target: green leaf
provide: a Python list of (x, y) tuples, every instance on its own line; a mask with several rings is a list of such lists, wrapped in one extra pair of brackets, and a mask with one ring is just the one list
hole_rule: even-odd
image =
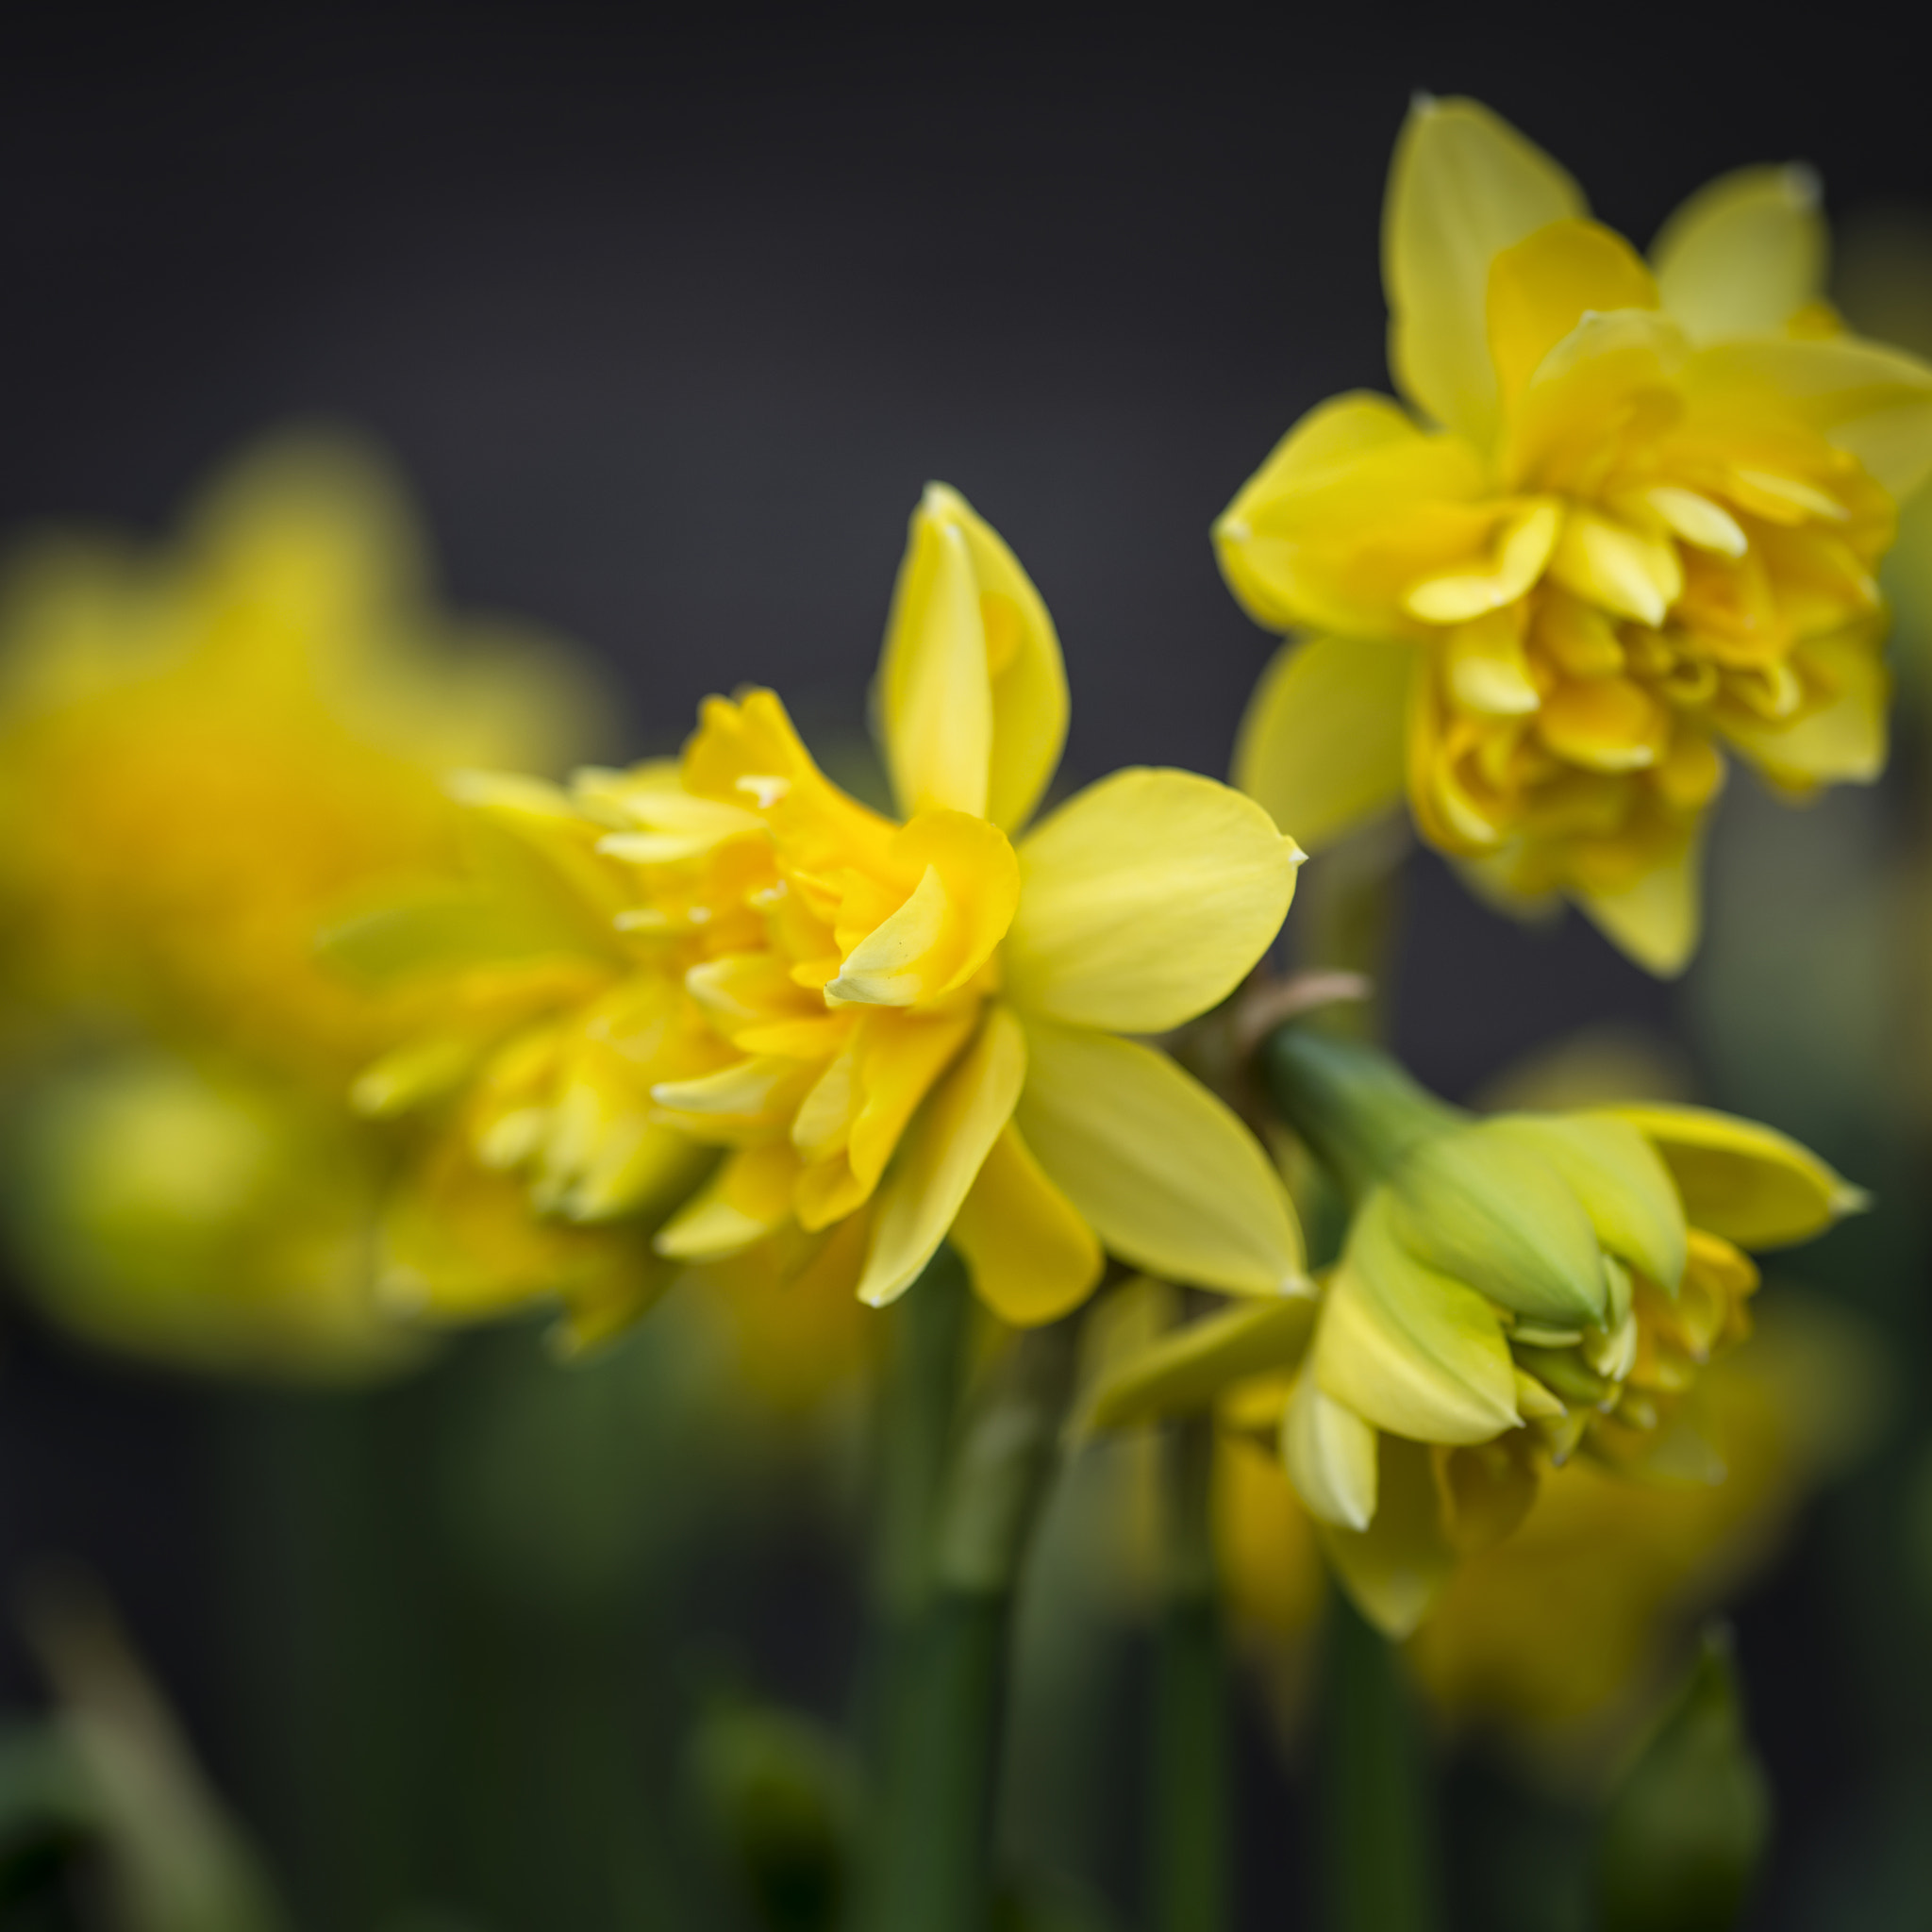
[(1684, 1687), (1614, 1791), (1604, 1818), (1598, 1871), (1602, 1932), (1724, 1932), (1737, 1923), (1768, 1841), (1772, 1811), (1771, 1790), (1745, 1734), (1728, 1630), (1711, 1625)]

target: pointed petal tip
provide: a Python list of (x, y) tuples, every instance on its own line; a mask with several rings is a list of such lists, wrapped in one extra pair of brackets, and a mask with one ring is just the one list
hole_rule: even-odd
[(1843, 1218), (1872, 1210), (1875, 1205), (1875, 1197), (1870, 1191), (1847, 1181), (1840, 1181), (1832, 1190), (1829, 1199), (1830, 1211), (1835, 1219)]
[(1438, 110), (1441, 104), (1439, 96), (1430, 91), (1419, 88), (1411, 92), (1409, 103), (1409, 115), (1418, 118), (1424, 117)]
[(1824, 201), (1824, 185), (1821, 174), (1814, 165), (1807, 161), (1796, 160), (1788, 164), (1781, 172), (1781, 184), (1793, 207), (1807, 210), (1818, 208)]
[(1212, 535), (1216, 541), (1240, 542), (1247, 541), (1252, 534), (1251, 527), (1244, 518), (1224, 515), (1217, 520), (1212, 527)]

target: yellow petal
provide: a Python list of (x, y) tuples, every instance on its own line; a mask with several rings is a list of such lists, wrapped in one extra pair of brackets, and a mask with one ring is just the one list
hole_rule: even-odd
[(1045, 1174), (1010, 1121), (985, 1160), (953, 1224), (951, 1240), (967, 1264), (976, 1293), (1003, 1320), (1020, 1327), (1055, 1321), (1083, 1303), (1100, 1279), (1106, 1261), (1098, 1239)]
[(1745, 555), (1749, 542), (1743, 530), (1723, 507), (1691, 491), (1672, 486), (1657, 486), (1644, 492), (1644, 502), (1660, 516), (1674, 534), (1695, 547), (1733, 558)]
[(1681, 1202), (1669, 1174), (1651, 1143), (1627, 1121), (1599, 1113), (1503, 1115), (1485, 1124), (1492, 1134), (1517, 1136), (1562, 1176), (1583, 1206), (1600, 1242), (1608, 1252), (1642, 1271), (1666, 1291), (1674, 1293), (1685, 1266), (1686, 1228)]
[(1658, 763), (1668, 747), (1672, 723), (1670, 712), (1645, 687), (1633, 680), (1614, 676), (1560, 684), (1541, 701), (1535, 728), (1544, 743), (1565, 760), (1591, 771), (1617, 773), (1646, 770)]
[[(912, 520), (912, 540), (895, 594), (876, 691), (879, 724), (901, 808), (908, 814), (935, 802), (982, 813), (1009, 832), (1024, 822), (1054, 774), (1067, 729), (1068, 697), (1061, 650), (1047, 608), (1008, 547), (955, 491), (932, 483)], [(927, 753), (942, 739), (945, 746), (935, 770), (955, 774), (944, 782), (921, 776)]]
[(1322, 1524), (1321, 1541), (1344, 1588), (1365, 1617), (1393, 1641), (1408, 1637), (1430, 1612), (1456, 1572), (1458, 1557), (1445, 1531), (1434, 1454), (1427, 1446), (1384, 1434), (1377, 1444), (1377, 1507), (1374, 1522), (1361, 1533)]
[(1657, 288), (1642, 260), (1621, 236), (1594, 222), (1574, 219), (1550, 224), (1499, 253), (1491, 264), (1486, 294), (1487, 330), (1502, 400), (1506, 408), (1526, 386), (1547, 354), (1574, 328), (1586, 313), (1655, 308), (1658, 302)]
[(1317, 1520), (1355, 1531), (1366, 1530), (1377, 1511), (1377, 1433), (1354, 1411), (1324, 1395), (1312, 1374), (1300, 1374), (1281, 1423), (1281, 1446), (1284, 1464), (1305, 1505)]
[(1718, 410), (1757, 405), (1768, 395), (1854, 457), (1896, 501), (1908, 496), (1932, 472), (1932, 366), (1905, 352), (1846, 335), (1808, 341), (1760, 339), (1725, 343), (1698, 353), (1686, 370), (1686, 386)]
[[(824, 988), (827, 1005), (853, 1004), (905, 1007), (943, 998), (976, 974), (1007, 933), (1020, 898), (1021, 868), (1004, 833), (985, 820), (960, 810), (924, 810), (893, 836), (886, 856), (891, 869), (918, 882), (894, 910), (861, 934), (852, 932), (843, 910), (839, 921), (839, 941), (845, 948), (839, 974)], [(864, 896), (870, 905), (874, 890), (868, 881)]]
[(1257, 801), (1281, 827), (1311, 854), (1396, 804), (1403, 794), (1408, 685), (1423, 658), (1415, 644), (1395, 641), (1319, 637), (1283, 646), (1263, 674), (1241, 722), (1232, 774), (1237, 786)]
[(1124, 1427), (1206, 1409), (1230, 1386), (1300, 1364), (1315, 1324), (1317, 1304), (1311, 1295), (1300, 1294), (1236, 1305), (1168, 1331), (1150, 1343), (1110, 1364), (1084, 1406), (1083, 1426), (1095, 1429)]
[(1238, 1292), (1274, 1294), (1295, 1287), (1305, 1276), (1300, 1234), (1286, 1191), (1256, 1140), (1228, 1108), (1164, 1056), (1126, 1040), (1027, 1016), (1029, 1073), (1016, 1119), (1045, 1171), (1112, 1253), (1168, 1279)]
[(1386, 1224), (1387, 1196), (1378, 1191), (1357, 1214), (1342, 1261), (1333, 1274), (1323, 1307), (1313, 1355), (1314, 1372), (1324, 1391), (1382, 1428), (1418, 1440), (1454, 1443), (1484, 1441), (1516, 1424), (1514, 1371), (1500, 1321), (1489, 1303), (1470, 1286), (1424, 1266), (1405, 1249)]
[(1450, 694), (1458, 708), (1494, 717), (1524, 716), (1537, 711), (1542, 698), (1531, 674), (1523, 639), (1523, 611), (1520, 608), (1493, 611), (1472, 622), (1459, 624), (1446, 635), (1443, 653), (1444, 671)]
[(930, 488), (912, 517), (908, 549), (896, 580), (880, 669), (877, 706), (886, 760), (901, 812), (908, 817), (936, 807), (985, 817), (992, 739), (992, 702), (985, 625), (971, 548), (951, 504), (951, 492)]
[(1481, 502), (1491, 487), (1479, 452), (1457, 437), (1425, 432), (1388, 397), (1351, 392), (1321, 404), (1294, 425), (1214, 525), (1217, 555), (1230, 588), (1257, 623), (1275, 628), (1333, 629), (1355, 637), (1417, 629), (1400, 601), (1417, 580), (1478, 564), (1496, 525), (1494, 510)]
[[(1574, 1191), (1526, 1138), (1495, 1122), (1480, 1122), (1426, 1137), (1401, 1156), (1373, 1214), (1360, 1215), (1347, 1250), (1359, 1269), (1379, 1266), (1385, 1227), (1422, 1265), (1470, 1286), (1526, 1320), (1559, 1325), (1601, 1321), (1608, 1290), (1593, 1228)], [(1391, 1280), (1406, 1283), (1391, 1254), (1388, 1258)]]
[(1657, 627), (1683, 590), (1683, 569), (1673, 544), (1588, 510), (1574, 510), (1566, 520), (1550, 565), (1552, 576), (1578, 596), (1616, 615)]
[(1644, 874), (1632, 885), (1617, 891), (1575, 891), (1576, 904), (1614, 945), (1652, 974), (1668, 979), (1682, 972), (1695, 951), (1702, 928), (1699, 887), (1702, 855), (1701, 839), (1692, 835), (1668, 858)]
[(1774, 334), (1824, 290), (1829, 241), (1815, 174), (1800, 165), (1745, 167), (1719, 177), (1693, 194), (1665, 222), (1652, 249), (1662, 303), (1696, 345), (1743, 336)]
[(1020, 903), (1000, 958), (1007, 991), (1018, 1008), (1050, 1018), (1139, 1034), (1168, 1030), (1215, 1005), (1238, 985), (1277, 935), (1292, 896), (1301, 851), (1253, 800), (1210, 779), (1179, 771), (1132, 768), (1092, 785), (1052, 813), (1020, 844)]
[(1014, 1110), (1027, 1069), (1027, 1043), (1017, 1022), (1005, 1007), (993, 1007), (988, 1013), (977, 1037), (930, 1094), (900, 1143), (895, 1161), (880, 1187), (872, 1238), (858, 1292), (860, 1299), (875, 1307), (891, 1302), (916, 1278), (946, 1235), (981, 1168)]
[(1679, 1189), (1690, 1223), (1746, 1248), (1762, 1249), (1807, 1240), (1841, 1217), (1869, 1206), (1869, 1197), (1797, 1142), (1769, 1127), (1709, 1109), (1680, 1106), (1624, 1106), (1609, 1110), (1635, 1125), (1656, 1146)]
[(1857, 625), (1833, 637), (1810, 641), (1800, 648), (1799, 658), (1833, 694), (1822, 705), (1786, 723), (1759, 720), (1740, 707), (1724, 713), (1719, 725), (1724, 736), (1777, 783), (1800, 791), (1831, 782), (1871, 782), (1880, 774), (1886, 764), (1891, 677), (1882, 659), (1883, 625)]
[(739, 1252), (772, 1233), (791, 1217), (792, 1189), (800, 1167), (797, 1156), (788, 1142), (778, 1141), (728, 1156), (709, 1183), (660, 1229), (653, 1243), (658, 1253), (672, 1258), (692, 1260), (715, 1258)]
[(1432, 418), (1463, 435), (1486, 443), (1494, 426), (1498, 392), (1487, 338), (1486, 301), (1491, 261), (1500, 252), (1549, 224), (1588, 212), (1581, 192), (1565, 171), (1499, 118), (1474, 101), (1421, 99), (1412, 108), (1396, 145), (1385, 207), (1383, 236), (1384, 278), (1391, 314), (1390, 359), (1398, 383)]
[(1533, 502), (1513, 512), (1500, 526), (1491, 555), (1482, 560), (1479, 568), (1426, 579), (1409, 590), (1403, 603), (1409, 613), (1428, 624), (1460, 624), (1516, 602), (1540, 579), (1557, 542), (1562, 521), (1560, 508), (1551, 502)]
[(955, 492), (936, 484), (928, 489), (928, 501), (956, 523), (967, 540), (979, 587), (992, 697), (992, 741), (989, 772), (987, 816), (1010, 833), (1025, 822), (1053, 776), (1065, 740), (1069, 708), (1066, 677), (1057, 632), (1042, 599), (1003, 539)]

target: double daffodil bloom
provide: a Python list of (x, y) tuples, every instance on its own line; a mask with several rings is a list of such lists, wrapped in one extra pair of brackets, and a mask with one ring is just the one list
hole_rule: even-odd
[[(1078, 1305), (1101, 1275), (1104, 1253), (1225, 1292), (1274, 1296), (1301, 1282), (1301, 1245), (1290, 1200), (1257, 1142), (1227, 1108), (1138, 1036), (1174, 1028), (1230, 993), (1276, 936), (1301, 856), (1256, 804), (1221, 784), (1178, 771), (1128, 769), (1088, 788), (1025, 829), (1057, 765), (1068, 712), (1059, 646), (1042, 601), (1002, 540), (953, 491), (934, 485), (917, 509), (892, 604), (874, 706), (899, 819), (868, 809), (820, 773), (772, 691), (709, 700), (679, 760), (580, 774), (568, 796), (502, 780), (474, 783), (470, 795), (542, 858), (544, 916), (502, 921), (503, 892), (469, 910), (468, 962), (499, 989), (545, 971), (583, 979), (495, 1045), (463, 1098), (474, 1161), (535, 1179), (534, 1207), (571, 1221), (647, 1217), (661, 1265), (703, 1267), (745, 1255), (841, 1275), (874, 1306), (901, 1294), (950, 1235), (986, 1302), (1009, 1322), (1044, 1323)], [(438, 915), (405, 908), (347, 941), (352, 953), (434, 954)], [(394, 1061), (364, 1080), (370, 1095), (417, 1077)], [(716, 1165), (700, 1190), (687, 1185), (692, 1148)], [(462, 1058), (428, 1042), (416, 1066)]]
[(1214, 527), (1226, 580), (1258, 623), (1301, 635), (1266, 672), (1243, 727), (1237, 778), (1313, 849), (1407, 794), (1417, 827), (1505, 901), (1569, 894), (1631, 956), (1659, 974), (1679, 970), (1696, 944), (1698, 829), (1734, 753), (1791, 795), (1877, 774), (1886, 753), (1885, 609), (1873, 573), (1893, 536), (1896, 506), (1932, 470), (1932, 367), (1843, 332), (1820, 299), (1827, 244), (1813, 179), (1800, 168), (1747, 169), (1711, 183), (1666, 223), (1649, 262), (1589, 214), (1579, 189), (1555, 162), (1474, 102), (1422, 100), (1394, 153), (1383, 230), (1392, 373), (1407, 405), (1362, 392), (1324, 402), (1291, 430)]
[(56, 1317), (129, 1349), (221, 1370), (328, 1373), (388, 1361), (415, 1344), (374, 1306), (366, 1262), (389, 1152), (351, 1117), (342, 1094), (352, 1072), (417, 1017), (407, 1001), (370, 1001), (317, 964), (315, 927), (345, 897), (453, 864), (458, 816), (441, 787), (450, 763), (573, 758), (587, 750), (590, 691), (581, 670), (532, 633), (439, 609), (408, 505), (385, 467), (351, 441), (314, 436), (279, 439), (241, 460), (197, 507), (181, 540), (160, 549), (65, 531), (33, 540), (13, 555), (0, 610), (0, 903), (8, 923), (3, 1029), (17, 1051), (15, 1106), (33, 1176), (6, 1204), (31, 1286)]
[(1745, 1252), (1808, 1239), (1864, 1198), (1807, 1151), (1770, 1129), (1703, 1109), (1657, 1105), (1472, 1120), (1428, 1096), (1374, 1049), (1303, 1027), (1285, 1027), (1265, 1048), (1271, 1085), (1291, 1122), (1341, 1184), (1354, 1208), (1346, 1241), (1312, 1316), (1291, 1308), (1237, 1311), (1178, 1333), (1118, 1375), (1097, 1408), (1102, 1421), (1122, 1421), (1244, 1384), (1235, 1413), (1277, 1434), (1284, 1464), (1340, 1572), (1367, 1613), (1393, 1635), (1415, 1628), (1464, 1557), (1506, 1538), (1534, 1503), (1541, 1473), (1579, 1453), (1628, 1474), (1717, 1481), (1723, 1476), (1693, 1401), (1702, 1368), (1747, 1335), (1757, 1272)]

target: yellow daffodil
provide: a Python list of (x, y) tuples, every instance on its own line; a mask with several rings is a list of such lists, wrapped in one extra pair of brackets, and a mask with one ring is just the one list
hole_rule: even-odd
[(0, 607), (0, 897), (9, 926), (5, 1023), (39, 1183), (13, 1191), (16, 1225), (42, 1267), (31, 1280), (55, 1313), (129, 1347), (218, 1368), (328, 1369), (393, 1358), (402, 1338), (370, 1301), (366, 1257), (386, 1153), (355, 1123), (342, 1096), (351, 1073), (415, 1017), (407, 1003), (366, 999), (315, 960), (316, 925), (347, 897), (452, 865), (458, 817), (440, 784), (447, 764), (513, 758), (540, 764), (581, 747), (590, 708), (583, 676), (535, 636), (494, 624), (453, 624), (435, 608), (408, 509), (384, 468), (352, 442), (311, 436), (286, 439), (242, 459), (198, 506), (179, 544), (159, 550), (69, 533), (37, 539), (15, 553)]
[(1407, 794), (1418, 828), (1506, 900), (1569, 894), (1631, 956), (1660, 974), (1679, 970), (1696, 943), (1698, 827), (1734, 753), (1791, 795), (1877, 774), (1886, 753), (1885, 609), (1873, 575), (1893, 534), (1896, 506), (1932, 468), (1932, 367), (1841, 331), (1820, 297), (1826, 242), (1815, 181), (1801, 168), (1749, 168), (1711, 183), (1667, 222), (1648, 261), (1590, 215), (1579, 189), (1554, 161), (1474, 102), (1420, 100), (1397, 142), (1383, 227), (1391, 369), (1407, 405), (1359, 391), (1322, 404), (1291, 430), (1215, 525), (1226, 579), (1258, 623), (1301, 634), (1270, 666), (1244, 724), (1237, 778), (1313, 848)]
[[(528, 1176), (535, 1208), (564, 1222), (645, 1225), (662, 1270), (747, 1256), (851, 1285), (874, 1306), (901, 1294), (950, 1235), (986, 1301), (1008, 1321), (1044, 1323), (1081, 1302), (1100, 1277), (1104, 1252), (1226, 1292), (1274, 1296), (1300, 1280), (1299, 1235), (1284, 1188), (1236, 1115), (1138, 1036), (1174, 1028), (1232, 991), (1273, 940), (1288, 908), (1300, 854), (1251, 800), (1179, 771), (1125, 770), (1082, 791), (1026, 828), (1058, 762), (1068, 709), (1058, 642), (1041, 599), (1003, 541), (956, 493), (934, 485), (917, 509), (893, 600), (874, 700), (898, 819), (861, 806), (819, 771), (772, 691), (709, 699), (679, 760), (580, 774), (568, 795), (505, 779), (472, 781), (467, 796), (514, 854), (482, 895), (397, 908), (340, 939), (344, 958), (399, 968), (455, 957), (490, 1000), (533, 983), (536, 1013), (491, 1032), (452, 1008), (452, 1026), (364, 1076), (371, 1105), (461, 1078), (462, 1160)], [(478, 1300), (415, 1263), (417, 1291), (451, 1309)], [(692, 1191), (693, 1152), (712, 1170)]]
[(1237, 1310), (1170, 1337), (1116, 1377), (1095, 1408), (1101, 1422), (1130, 1420), (1242, 1384), (1241, 1413), (1269, 1431), (1337, 1569), (1367, 1614), (1394, 1635), (1414, 1629), (1465, 1557), (1507, 1537), (1534, 1503), (1542, 1473), (1584, 1451), (1595, 1464), (1640, 1475), (1713, 1476), (1722, 1473), (1691, 1401), (1704, 1366), (1745, 1336), (1757, 1272), (1744, 1251), (1805, 1240), (1862, 1205), (1862, 1196), (1803, 1148), (1767, 1128), (1700, 1108), (1653, 1105), (1471, 1120), (1428, 1096), (1375, 1049), (1303, 1027), (1282, 1027), (1266, 1047), (1272, 1091), (1353, 1202), (1348, 1236), (1311, 1316), (1292, 1307)]

